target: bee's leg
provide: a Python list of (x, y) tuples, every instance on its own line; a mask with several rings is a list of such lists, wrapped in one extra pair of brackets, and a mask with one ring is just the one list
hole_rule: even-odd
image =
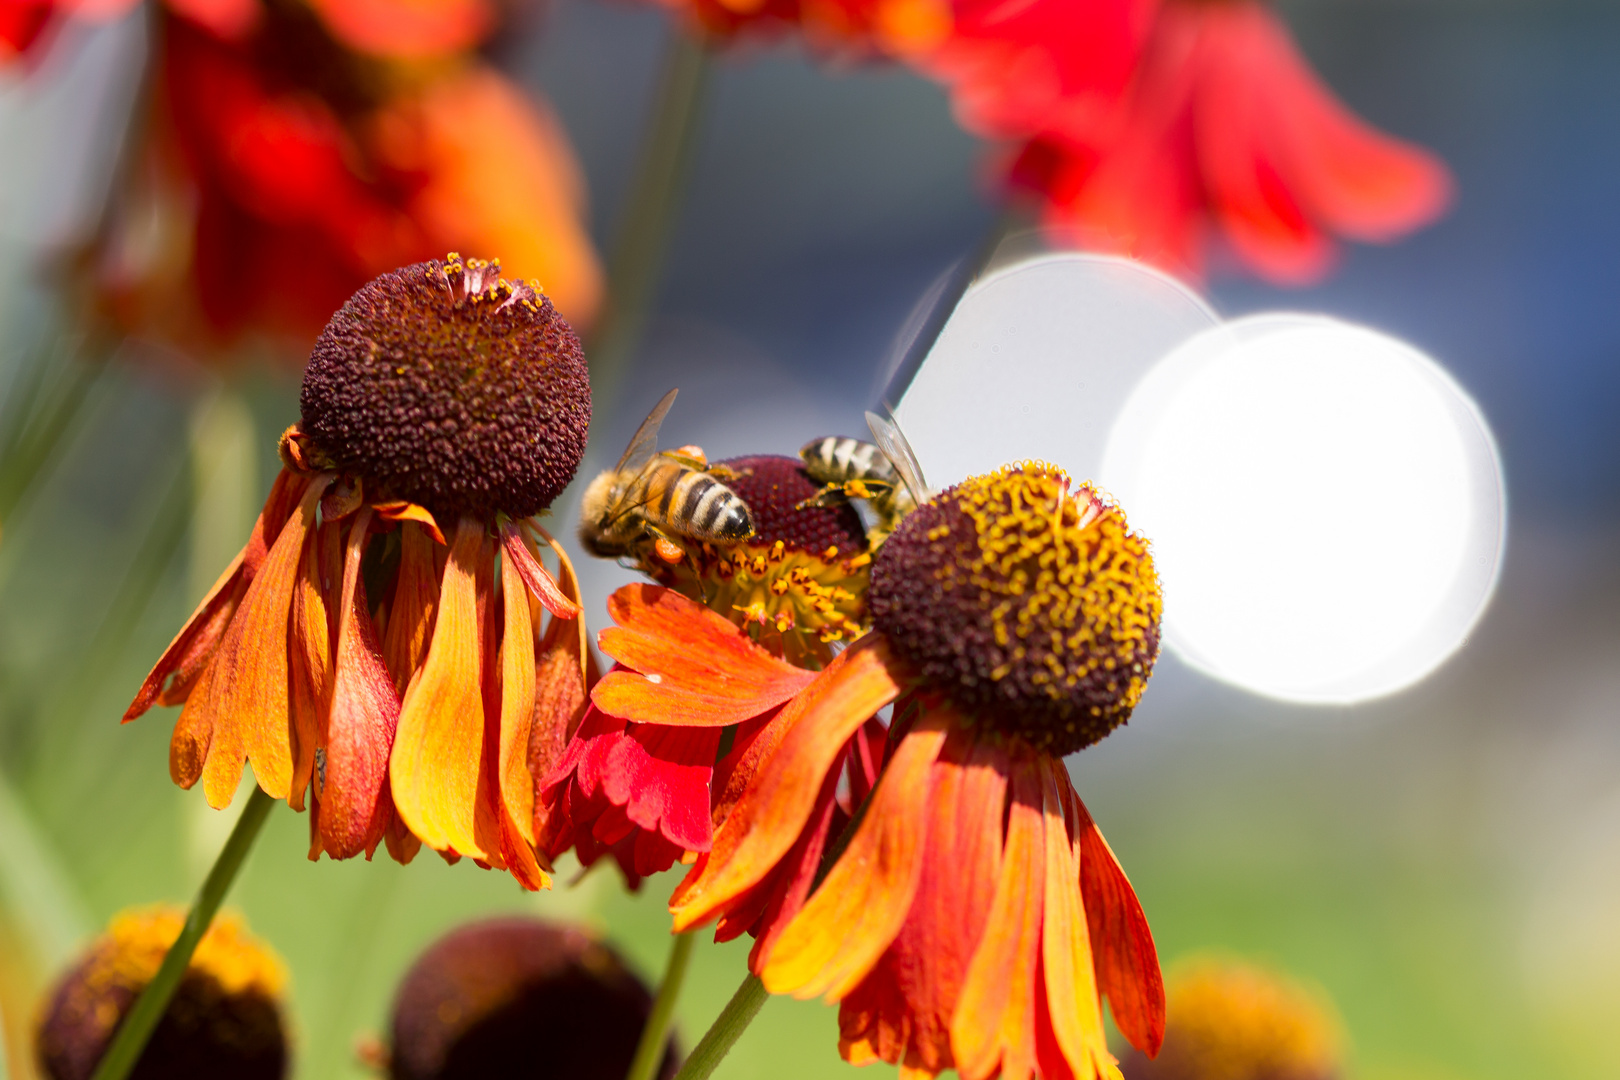
[(844, 504), (848, 499), (847, 484), (839, 482), (829, 482), (816, 494), (796, 504), (795, 509), (800, 510), (809, 508), (834, 507)]
[(662, 451), (660, 455), (674, 461), (689, 469), (696, 471), (704, 471), (708, 469), (708, 464), (705, 452), (698, 446), (689, 444), (675, 449)]

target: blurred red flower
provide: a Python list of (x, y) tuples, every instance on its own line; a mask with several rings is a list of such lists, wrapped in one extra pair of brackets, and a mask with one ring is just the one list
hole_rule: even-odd
[(1067, 244), (1130, 254), (1184, 273), (1201, 274), (1212, 244), (1222, 245), (1253, 272), (1280, 284), (1308, 284), (1331, 269), (1335, 238), (1388, 242), (1436, 219), (1448, 205), (1452, 185), (1446, 169), (1431, 153), (1379, 133), (1353, 116), (1315, 76), (1280, 21), (1260, 0), (666, 0), (715, 39), (796, 30), (822, 50), (901, 59), (946, 84), (963, 127), (1008, 146), (1002, 180), (1013, 195), (1032, 198), (1046, 230)]
[[(546, 109), (468, 51), (494, 28), (496, 11), (485, 0), (168, 0), (158, 13), (151, 111), (137, 127), (137, 149), (94, 259), (95, 293), (117, 326), (201, 356), (217, 355), (250, 337), (269, 338), (300, 358), (332, 312), (365, 281), (386, 270), (456, 248), (495, 252), (509, 275), (538, 282), (574, 324), (588, 324), (601, 296), (601, 273), (583, 222), (584, 185), (565, 134)], [(62, 3), (53, 14), (78, 14)]]
[[(1080, 246), (1118, 251), (1194, 274), (1202, 271), (1210, 245), (1219, 242), (1254, 272), (1278, 284), (1301, 285), (1320, 279), (1334, 264), (1334, 237), (1385, 243), (1435, 220), (1450, 202), (1451, 180), (1443, 164), (1428, 151), (1382, 134), (1352, 115), (1316, 77), (1275, 15), (1257, 0), (1164, 0), (1126, 83), (1111, 101), (1104, 95), (1071, 96), (1024, 140), (1008, 171), (1010, 186), (1037, 196), (1044, 225)], [(993, 133), (1015, 134), (1026, 94), (1010, 93), (988, 104), (968, 99), (969, 115)]]

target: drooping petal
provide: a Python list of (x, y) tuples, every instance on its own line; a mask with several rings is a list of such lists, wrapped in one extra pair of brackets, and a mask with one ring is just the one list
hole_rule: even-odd
[(571, 619), (581, 615), (581, 608), (563, 593), (557, 582), (533, 554), (523, 540), (517, 527), (510, 521), (502, 526), (501, 535), (503, 550), (509, 561), (507, 565), (513, 568), (531, 593), (555, 616)]
[[(537, 839), (546, 831), (547, 805), (539, 790), (556, 768), (568, 744), (581, 725), (588, 703), (590, 659), (584, 617), (564, 619), (548, 614), (549, 621), (536, 647), (534, 705), (528, 745), (528, 768), (537, 788), (533, 804), (533, 833)], [(543, 530), (535, 527), (559, 558), (558, 584), (564, 595), (582, 609), (578, 578), (564, 550)], [(531, 618), (538, 627), (543, 609), (537, 600), (530, 604)], [(533, 539), (525, 532), (521, 539), (532, 554), (538, 555)]]
[(786, 733), (715, 833), (711, 854), (696, 867), (670, 901), (676, 930), (685, 930), (711, 919), (729, 902), (759, 882), (793, 846), (810, 815), (825, 778), (852, 733), (902, 690), (889, 668), (888, 647), (881, 637), (869, 636), (843, 652), (785, 707), (776, 724)]
[(341, 524), (327, 520), (317, 528), (315, 542), (306, 546), (293, 599), (292, 638), (289, 651), (295, 763), (290, 804), (295, 810), (303, 811), (303, 800), (315, 770), (317, 754), (325, 745), (334, 663), (332, 644), (336, 637), (336, 605), (327, 605), (328, 581), (335, 576), (341, 585), (342, 547)]
[(302, 499), (311, 478), (283, 470), (279, 472), (245, 547), (225, 570), (147, 676), (123, 718), (126, 723), (145, 713), (154, 703), (178, 704), (184, 701), (213, 655), (245, 593), (291, 513)]
[(293, 772), (288, 657), (292, 597), (306, 538), (315, 522), (316, 504), (332, 478), (322, 474), (309, 483), (297, 508), (284, 525), (224, 633), (215, 654), (186, 703), (171, 741), (171, 773), (185, 787), (196, 780), (195, 764), (199, 762), (208, 804), (217, 808), (228, 805), (239, 782), (244, 758), (250, 761), (260, 787), (273, 798), (287, 799)]
[(969, 965), (951, 1024), (951, 1044), (957, 1068), (964, 1080), (981, 1080), (996, 1075), (1024, 1080), (1034, 1068), (1037, 964), (1040, 957), (1046, 855), (1041, 781), (1035, 758), (1027, 752), (1015, 752), (1012, 764), (1007, 829), (1000, 874), (985, 931)]
[(874, 966), (901, 929), (921, 878), (926, 854), (933, 767), (950, 730), (939, 717), (925, 717), (901, 740), (880, 781), (856, 834), (817, 890), (764, 958), (760, 976), (768, 990), (804, 998), (822, 995), (835, 1002), (853, 990)]
[(1119, 1029), (1131, 1044), (1151, 1057), (1157, 1053), (1163, 1041), (1165, 1025), (1165, 992), (1155, 945), (1142, 907), (1121, 866), (1070, 784), (1063, 793), (1069, 802), (1069, 831), (1078, 838), (1081, 890), (1100, 991), (1108, 1000)]
[(373, 515), (368, 507), (355, 513), (346, 544), (334, 680), (327, 732), (325, 779), (320, 785), (320, 826), (324, 848), (333, 858), (348, 858), (365, 851), (369, 854), (381, 840), (391, 815), (385, 783), (401, 705), (381, 655), (368, 608), (360, 564)]
[(400, 524), (413, 523), (417, 525), (438, 544), (447, 547), (448, 545), (431, 512), (422, 506), (402, 500), (397, 500), (372, 504), (374, 510), (380, 518)]
[[(502, 573), (503, 609), (503, 635), (501, 656), (499, 756), (501, 797), (508, 824), (531, 848), (535, 842), (534, 821), (536, 779), (530, 772), (530, 737), (535, 708), (536, 684), (535, 638), (524, 577), (511, 571), (514, 561), (507, 561)], [(512, 544), (509, 540), (504, 549), (509, 558)]]
[(1065, 791), (1070, 782), (1061, 760), (1046, 758), (1040, 764), (1045, 830), (1045, 886), (1041, 954), (1046, 1012), (1043, 1017), (1060, 1060), (1042, 1060), (1042, 1076), (1060, 1076), (1064, 1063), (1073, 1076), (1087, 1080), (1115, 1064), (1107, 1049), (1087, 920), (1082, 905), (1075, 848), (1067, 827), (1068, 802)]
[(609, 599), (609, 612), (616, 625), (603, 630), (598, 641), (603, 651), (632, 671), (609, 673), (593, 691), (593, 698), (603, 710), (635, 721), (670, 725), (725, 726), (745, 721), (794, 696), (814, 679), (816, 674), (781, 661), (758, 646), (726, 618), (663, 586), (643, 585), (624, 586)]
[(383, 653), (386, 665), (394, 680), (396, 691), (402, 698), (425, 658), (431, 641), (439, 592), (432, 539), (423, 525), (407, 520), (400, 528), (400, 561), (385, 634)]
[(922, 879), (903, 928), (872, 974), (843, 1001), (840, 1010), (840, 1051), (852, 1064), (885, 1059), (931, 1076), (953, 1066), (949, 1028), (966, 973), (988, 919), (1000, 873), (1003, 817), (1007, 790), (1007, 754), (994, 743), (974, 740), (967, 731), (958, 727), (935, 765), (927, 857)]
[(836, 801), (842, 762), (830, 770), (799, 838), (773, 871), (721, 917), (716, 926), (715, 941), (726, 941), (748, 931), (757, 939), (748, 959), (750, 970), (758, 971), (784, 931), (802, 910), (814, 889), (827, 847), (836, 840), (832, 831), (843, 818)]
[(483, 525), (469, 517), (458, 522), (445, 568), (431, 644), (422, 671), (405, 696), (389, 766), (394, 801), (404, 822), (428, 847), (486, 860), (498, 851), (499, 838), (480, 826), (478, 810), (485, 749), (485, 715), (481, 687), (480, 629), (476, 580), (481, 559), (487, 556)]

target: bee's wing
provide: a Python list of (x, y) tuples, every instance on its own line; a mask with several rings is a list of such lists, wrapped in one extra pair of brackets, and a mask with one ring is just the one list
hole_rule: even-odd
[(615, 472), (622, 474), (627, 472), (638, 473), (656, 456), (657, 437), (662, 421), (672, 405), (678, 392), (676, 387), (661, 398), (635, 433), (615, 468)]
[(925, 481), (921, 467), (912, 448), (898, 425), (868, 410), (865, 415), (870, 430), (878, 447), (889, 460), (919, 505), (929, 499), (932, 494)]

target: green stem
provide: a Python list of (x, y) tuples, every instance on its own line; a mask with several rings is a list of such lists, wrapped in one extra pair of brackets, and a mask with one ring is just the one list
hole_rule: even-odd
[(672, 34), (661, 76), (654, 89), (656, 111), (646, 132), (634, 179), (609, 259), (607, 302), (586, 350), (591, 372), (594, 410), (598, 416), (608, 416), (620, 388), (630, 359), (642, 335), (657, 288), (674, 218), (691, 169), (710, 67), (708, 45), (677, 25)]
[(194, 953), (245, 860), (275, 800), (256, 786), (241, 816), (198, 893), (179, 936), (167, 952), (160, 967), (118, 1029), (109, 1048), (92, 1076), (92, 1080), (125, 1080), (133, 1070), (180, 983)]
[(756, 975), (749, 974), (677, 1073), (675, 1080), (704, 1080), (711, 1075), (764, 1005), (768, 995), (761, 981)]
[(696, 937), (695, 931), (675, 934), (656, 999), (640, 1036), (635, 1055), (627, 1074), (627, 1080), (652, 1080), (657, 1075), (664, 1056), (675, 1005), (679, 997)]

